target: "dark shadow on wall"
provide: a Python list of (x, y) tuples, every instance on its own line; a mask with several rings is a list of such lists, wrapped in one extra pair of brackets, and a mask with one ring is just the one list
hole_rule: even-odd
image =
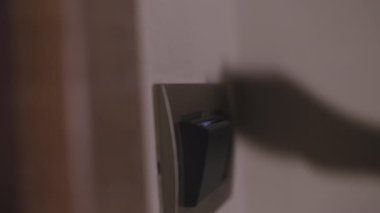
[(291, 155), (297, 155), (317, 166), (341, 172), (366, 172), (380, 174), (380, 129), (375, 129), (353, 120), (330, 108), (325, 104), (314, 97), (288, 78), (277, 74), (263, 75), (243, 75), (231, 76), (227, 77), (234, 99), (235, 117), (238, 131), (249, 139), (254, 144), (278, 154)]

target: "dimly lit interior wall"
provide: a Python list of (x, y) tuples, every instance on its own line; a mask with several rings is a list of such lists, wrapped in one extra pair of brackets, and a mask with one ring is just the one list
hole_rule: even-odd
[[(377, 1), (345, 0), (203, 0), (187, 1), (161, 0), (140, 0), (139, 5), (139, 35), (141, 47), (141, 76), (142, 82), (144, 142), (146, 152), (147, 188), (149, 212), (158, 212), (159, 208), (155, 146), (152, 86), (157, 83), (171, 83), (212, 82), (218, 80), (224, 66), (231, 64), (243, 67), (280, 67), (282, 74), (297, 82), (336, 112), (368, 125), (380, 126), (380, 101), (377, 93), (380, 89), (378, 68), (380, 64), (380, 17), (378, 13), (380, 5)], [(333, 213), (348, 212), (376, 212), (380, 207), (380, 182), (378, 176), (352, 172), (341, 172), (317, 167), (304, 160), (302, 156), (282, 155), (257, 147), (249, 140), (238, 134), (236, 143), (235, 180), (232, 198), (217, 212), (221, 213), (234, 212), (238, 213), (255, 212), (263, 213), (284, 212), (306, 212), (310, 213), (329, 212)]]
[(143, 84), (142, 88), (144, 120), (143, 121), (147, 163), (147, 169), (149, 204), (150, 212), (154, 213), (159, 212), (158, 192), (155, 145), (156, 141), (155, 137), (152, 88), (155, 83), (197, 83), (214, 82), (219, 78), (222, 68), (229, 63), (233, 63), (237, 58), (237, 46), (235, 10), (236, 2), (231, 0), (198, 0), (188, 1), (166, 0), (141, 0), (139, 3), (140, 41), (142, 45), (141, 52), (141, 72)]
[[(333, 110), (343, 116), (379, 129), (380, 119), (380, 74), (379, 70), (380, 66), (380, 5), (379, 1), (341, 0), (238, 0), (239, 41), (241, 65), (248, 67), (262, 66), (279, 67), (282, 74), (296, 81)], [(242, 139), (238, 143), (238, 153), (243, 169), (238, 171), (242, 177), (244, 187), (235, 189), (235, 194), (243, 197), (243, 205), (234, 212), (256, 212), (265, 213), (282, 212), (286, 213), (305, 212), (311, 213), (324, 212), (338, 213), (357, 212), (378, 212), (380, 208), (380, 176), (354, 172), (341, 172), (312, 165), (301, 156), (295, 155), (279, 155), (274, 152), (257, 147), (250, 141)], [(332, 150), (338, 157), (341, 150)]]
[(301, 79), (307, 86), (337, 105), (340, 109), (357, 114), (378, 124), (380, 123), (380, 102), (377, 98), (378, 82), (380, 75), (378, 71), (380, 46), (380, 17), (379, 13), (380, 3), (376, 1), (344, 0), (323, 1), (309, 0), (305, 1), (297, 0), (287, 0), (283, 1), (275, 0), (239, 0), (239, 27), (241, 58), (244, 63), (252, 65), (262, 63), (279, 66), (288, 70), (289, 74)]

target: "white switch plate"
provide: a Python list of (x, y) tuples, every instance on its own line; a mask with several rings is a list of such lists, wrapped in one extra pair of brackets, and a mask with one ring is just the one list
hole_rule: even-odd
[(208, 197), (203, 200), (195, 208), (184, 208), (179, 205), (179, 183), (177, 153), (175, 129), (175, 124), (180, 120), (182, 115), (190, 114), (196, 112), (211, 112), (218, 109), (224, 111), (227, 115), (229, 111), (226, 92), (221, 85), (211, 84), (162, 84), (154, 86), (156, 126), (157, 150), (157, 162), (159, 171), (158, 178), (159, 177), (161, 213), (213, 213), (222, 205), (229, 196), (231, 192), (232, 173), (216, 191), (212, 192)]

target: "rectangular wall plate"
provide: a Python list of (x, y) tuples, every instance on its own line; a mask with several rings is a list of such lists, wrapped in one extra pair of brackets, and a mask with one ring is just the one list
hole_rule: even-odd
[[(157, 149), (157, 162), (159, 174), (158, 174), (160, 190), (161, 207), (162, 213), (211, 213), (221, 206), (229, 196), (231, 191), (232, 173), (231, 174), (232, 156), (229, 156), (230, 160), (228, 164), (228, 174), (222, 182), (203, 199), (195, 206), (190, 208), (185, 206), (181, 202), (181, 192), (180, 178), (181, 176), (179, 167), (180, 161), (178, 142), (179, 138), (178, 129), (179, 122), (185, 117), (197, 113), (207, 116), (216, 113), (221, 114), (229, 120), (230, 114), (226, 93), (221, 85), (211, 84), (162, 84), (154, 86), (155, 109), (156, 123)], [(232, 154), (232, 145), (229, 150)]]

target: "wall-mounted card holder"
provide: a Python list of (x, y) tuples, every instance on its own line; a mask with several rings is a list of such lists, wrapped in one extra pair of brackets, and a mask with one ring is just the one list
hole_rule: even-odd
[(224, 203), (230, 194), (231, 178), (231, 165), (233, 148), (232, 144), (233, 136), (232, 126), (226, 93), (221, 85), (199, 84), (164, 84), (155, 86), (154, 91), (155, 99), (157, 139), (157, 161), (160, 181), (162, 213), (186, 213), (190, 212), (203, 213), (213, 212)]

